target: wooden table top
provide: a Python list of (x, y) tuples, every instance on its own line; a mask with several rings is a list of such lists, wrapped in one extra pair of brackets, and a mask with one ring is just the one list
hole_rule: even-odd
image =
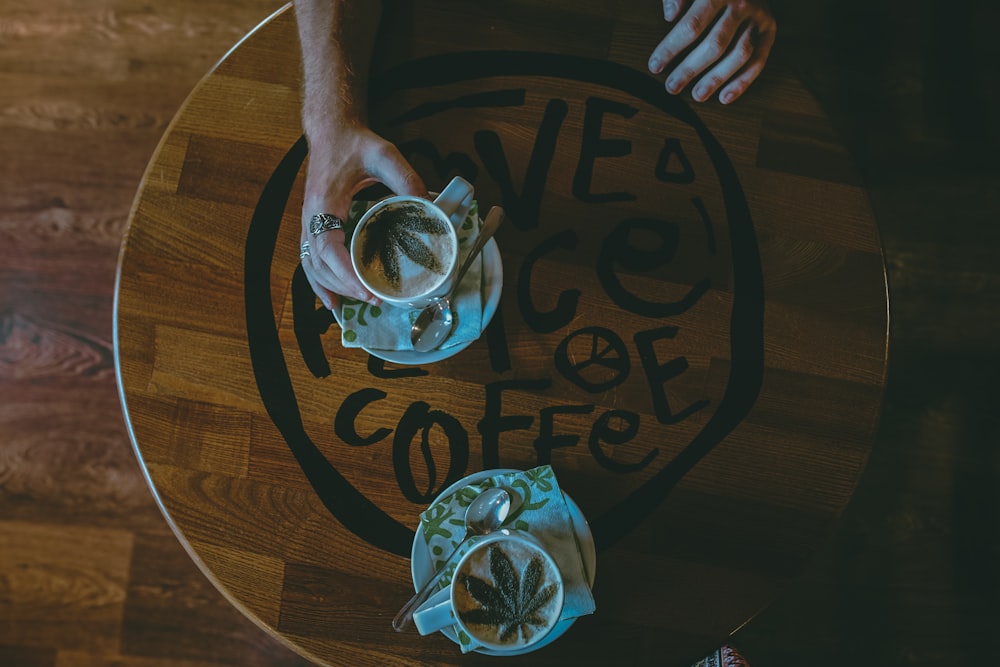
[(433, 190), (458, 173), (474, 183), (480, 206), (503, 205), (511, 220), (497, 235), (504, 275), (500, 307), (484, 336), (458, 355), (431, 365), (397, 365), (342, 346), (339, 327), (314, 298), (297, 263), (305, 152), (299, 117), (300, 61), (293, 12), (287, 7), (250, 34), (198, 86), (167, 132), (144, 177), (121, 254), (116, 313), (116, 351), (122, 397), (135, 448), (163, 512), (192, 557), (226, 596), (260, 625), (318, 663), (331, 665), (478, 664), (491, 658), (461, 654), (446, 637), (393, 632), (390, 619), (412, 592), (409, 556), (418, 514), (442, 489), (466, 474), (497, 467), (525, 469), (548, 462), (589, 521), (597, 551), (596, 610), (549, 647), (509, 661), (513, 664), (689, 664), (709, 652), (783, 590), (824, 542), (855, 488), (875, 438), (885, 380), (888, 310), (881, 245), (864, 190), (821, 110), (799, 82), (774, 64), (744, 99), (729, 108), (668, 96), (644, 65), (663, 32), (658, 3), (635, 0), (609, 16), (601, 6), (549, 3), (545, 11), (441, 1), (391, 13), (384, 21), (371, 89), (373, 126), (398, 144)]

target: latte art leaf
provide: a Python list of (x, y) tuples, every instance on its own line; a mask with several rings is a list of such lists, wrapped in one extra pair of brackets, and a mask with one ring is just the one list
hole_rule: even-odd
[(388, 282), (394, 286), (398, 287), (400, 283), (399, 258), (399, 249), (393, 244), (387, 244), (382, 245), (378, 254), (382, 267), (383, 272)]
[(367, 224), (361, 251), (361, 261), (366, 266), (372, 266), (376, 260), (381, 266), (385, 280), (396, 289), (400, 288), (401, 278), (399, 260), (403, 254), (413, 262), (436, 274), (443, 275), (446, 271), (440, 260), (420, 235), (447, 236), (447, 229), (442, 221), (422, 214), (418, 210), (394, 209), (379, 215)]
[(407, 229), (395, 229), (391, 237), (397, 247), (414, 262), (437, 274), (443, 274), (444, 270), (439, 259), (422, 240)]
[(415, 232), (436, 235), (443, 235), (447, 234), (447, 230), (444, 224), (441, 220), (423, 215), (412, 211), (406, 210), (403, 214), (399, 216), (400, 220), (398, 224), (399, 227), (405, 229)]
[(464, 623), (495, 626), (499, 629), (498, 635), (501, 642), (508, 642), (520, 632), (525, 641), (537, 631), (545, 629), (551, 621), (542, 611), (546, 605), (558, 592), (558, 585), (553, 583), (542, 587), (543, 563), (539, 557), (533, 557), (525, 569), (523, 577), (519, 577), (508, 555), (499, 547), (491, 544), (488, 553), (493, 584), (473, 575), (463, 575), (461, 582), (480, 606), (459, 614)]

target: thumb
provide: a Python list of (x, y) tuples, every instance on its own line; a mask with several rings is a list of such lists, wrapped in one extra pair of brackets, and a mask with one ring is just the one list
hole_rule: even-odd
[(422, 197), (428, 197), (428, 190), (422, 179), (392, 143), (385, 142), (374, 161), (370, 166), (370, 173), (397, 195), (410, 195)]

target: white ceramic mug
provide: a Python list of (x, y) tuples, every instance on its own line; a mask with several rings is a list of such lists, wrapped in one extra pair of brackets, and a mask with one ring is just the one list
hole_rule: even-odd
[(392, 196), (377, 202), (358, 221), (351, 238), (350, 251), (353, 269), (366, 288), (389, 305), (421, 308), (446, 295), (450, 290), (457, 276), (459, 245), (456, 227), (462, 224), (471, 206), (474, 192), (473, 186), (462, 177), (455, 177), (433, 201), (411, 196)]
[(469, 636), (476, 647), (482, 646), (497, 652), (519, 652), (541, 641), (559, 621), (564, 603), (564, 585), (561, 573), (556, 563), (540, 542), (527, 533), (504, 529), (481, 538), (458, 562), (448, 586), (437, 592), (414, 612), (414, 623), (420, 634), (426, 635), (453, 625)]

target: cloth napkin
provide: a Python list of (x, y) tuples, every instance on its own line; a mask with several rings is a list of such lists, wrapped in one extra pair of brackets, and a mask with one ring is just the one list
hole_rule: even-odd
[[(522, 504), (505, 522), (504, 526), (530, 533), (543, 544), (559, 566), (564, 582), (564, 604), (560, 620), (586, 615), (596, 610), (594, 600), (567, 504), (551, 466), (547, 465), (522, 472), (498, 474), (439, 498), (420, 515), (422, 533), (436, 571), (442, 568), (453, 567), (478, 540), (474, 538), (449, 560), (450, 555), (465, 535), (465, 513), (472, 501), (485, 489), (498, 486), (514, 490), (521, 495)], [(463, 653), (474, 650), (477, 646), (470, 637), (453, 625)], [(437, 588), (444, 588), (450, 583), (452, 572), (443, 575)]]
[[(341, 297), (342, 343), (344, 347), (360, 347), (379, 350), (413, 350), (410, 334), (411, 328), (420, 310), (386, 304), (375, 306), (346, 297)], [(452, 307), (457, 314), (457, 325), (441, 346), (441, 350), (478, 339), (482, 332), (483, 296), (483, 260), (481, 252), (467, 271), (452, 302)], [(471, 206), (457, 230), (459, 243), (458, 266), (463, 263), (479, 232), (482, 222), (479, 217), (477, 202), (473, 200)], [(348, 244), (358, 221), (374, 202), (355, 202), (352, 206), (345, 227), (346, 240)]]

